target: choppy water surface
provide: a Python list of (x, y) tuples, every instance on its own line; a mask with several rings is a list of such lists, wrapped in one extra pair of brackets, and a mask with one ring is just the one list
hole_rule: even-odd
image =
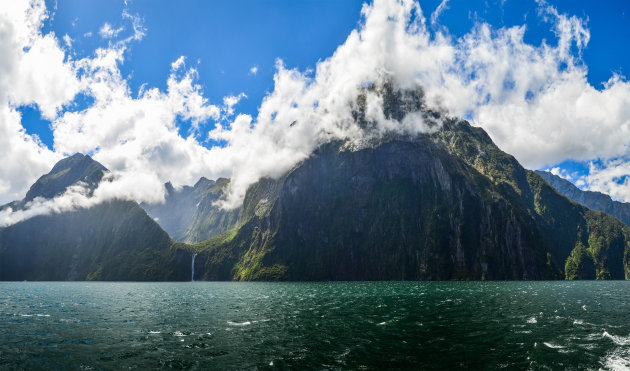
[(107, 369), (136, 368), (236, 369), (267, 368), (348, 368), (352, 369), (415, 368), (485, 368), (530, 369), (551, 368), (600, 369), (630, 367), (630, 282), (511, 282), (437, 283), (417, 282), (307, 283), (24, 283), (0, 283), (0, 368)]

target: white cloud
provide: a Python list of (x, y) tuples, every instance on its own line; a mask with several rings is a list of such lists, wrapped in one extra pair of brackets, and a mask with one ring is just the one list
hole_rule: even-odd
[(63, 40), (68, 49), (71, 49), (72, 47), (72, 43), (73, 41), (71, 37), (67, 34), (66, 34), (63, 36)]
[(83, 184), (79, 183), (69, 187), (64, 194), (53, 199), (46, 199), (38, 197), (26, 204), (24, 209), (19, 209), (15, 210), (8, 208), (0, 211), (0, 228), (14, 224), (39, 215), (48, 215), (54, 213), (58, 213), (76, 210), (80, 208), (86, 208), (94, 206), (97, 200), (96, 198), (89, 197), (86, 187)]
[(94, 99), (94, 104), (85, 110), (78, 112), (67, 112), (54, 121), (55, 152), (71, 154), (76, 152), (93, 153), (94, 158), (102, 163), (116, 174), (115, 181), (106, 186), (110, 189), (117, 188), (120, 196), (142, 201), (155, 202), (163, 199), (163, 182), (171, 179), (176, 183), (192, 184), (204, 174), (211, 173), (212, 162), (208, 155), (211, 151), (203, 147), (193, 136), (185, 137), (180, 136), (176, 119), (190, 120), (194, 127), (205, 121), (219, 118), (220, 108), (210, 104), (203, 96), (200, 86), (195, 83), (196, 73), (194, 69), (185, 69), (184, 59), (180, 58), (172, 64), (171, 74), (168, 79), (166, 93), (155, 88), (143, 89), (135, 99), (117, 68), (123, 60), (122, 51), (113, 49), (100, 49), (96, 58), (83, 61), (81, 68), (85, 76), (87, 91)]
[[(104, 97), (120, 93), (120, 86), (103, 81), (95, 82), (101, 76), (117, 69), (116, 63), (120, 61), (129, 41), (141, 38), (144, 33), (140, 17), (123, 14), (123, 18), (130, 19), (134, 30), (132, 35), (111, 47), (97, 51), (94, 57), (75, 61), (61, 47), (54, 33), (42, 34), (41, 29), (43, 21), (49, 16), (43, 0), (14, 1), (0, 8), (0, 53), (3, 57), (0, 61), (0, 155), (4, 161), (0, 169), (0, 203), (22, 198), (29, 187), (38, 177), (50, 170), (53, 164), (63, 157), (62, 153), (51, 151), (39, 141), (38, 137), (27, 134), (21, 124), (21, 115), (16, 108), (26, 105), (32, 105), (38, 108), (46, 119), (54, 121), (64, 106), (69, 104), (80, 91)], [(191, 93), (192, 99), (204, 100), (192, 91), (181, 91), (186, 86), (180, 86), (179, 94)], [(198, 113), (188, 113), (185, 107), (195, 107), (192, 103), (182, 108), (182, 115), (199, 117)], [(69, 48), (72, 41), (66, 34), (62, 39)], [(89, 76), (81, 76), (81, 72), (88, 72)], [(115, 89), (108, 92), (109, 87)]]
[(253, 75), (256, 76), (258, 71), (258, 67), (256, 66), (252, 66), (254, 67), (251, 67), (249, 71), (249, 75)]
[(177, 107), (174, 112), (179, 115), (185, 120), (191, 120), (194, 129), (198, 131), (200, 122), (204, 122), (211, 118), (218, 121), (220, 114), (220, 109), (216, 106), (208, 104), (208, 100), (204, 97), (200, 86), (194, 82), (197, 77), (197, 70), (193, 68), (185, 70), (185, 58), (181, 57), (171, 64), (171, 76), (169, 76), (167, 83), (167, 91), (172, 107)]
[(546, 169), (545, 171), (549, 172), (554, 175), (558, 176), (566, 180), (571, 181), (573, 180), (573, 176), (565, 169), (563, 169), (559, 167), (554, 167), (550, 169)]
[[(591, 37), (583, 19), (561, 14), (543, 1), (539, 1), (540, 15), (550, 24), (558, 39), (557, 46), (546, 44), (534, 46), (524, 42), (525, 26), (496, 29), (480, 22), (464, 37), (455, 40), (443, 27), (431, 35), (418, 4), (411, 1), (392, 1), (376, 0), (373, 5), (363, 7), (364, 22), (335, 52), (333, 56), (318, 63), (314, 75), (286, 69), (280, 62), (275, 78), (275, 90), (264, 100), (256, 120), (240, 115), (230, 127), (221, 127), (210, 133), (212, 138), (225, 140), (233, 151), (238, 164), (232, 175), (233, 197), (237, 200), (241, 198), (248, 183), (259, 176), (282, 172), (308, 155), (317, 145), (332, 138), (357, 139), (363, 134), (353, 125), (348, 108), (356, 97), (358, 88), (376, 80), (383, 75), (393, 76), (397, 87), (407, 88), (419, 84), (425, 88), (429, 104), (447, 109), (452, 115), (472, 117), (472, 122), (485, 128), (501, 148), (514, 155), (526, 166), (536, 168), (556, 164), (568, 159), (587, 160), (601, 157), (610, 158), (626, 154), (630, 127), (630, 84), (619, 76), (613, 76), (600, 91), (589, 84), (586, 77), (588, 71), (579, 57)], [(433, 15), (434, 23), (447, 4), (443, 1)], [(380, 131), (392, 126), (380, 117)], [(417, 126), (406, 126), (405, 130), (423, 130), (421, 121)], [(378, 102), (373, 102), (374, 117), (378, 117)], [(286, 128), (293, 121), (299, 123), (293, 129)]]
[(594, 191), (598, 191), (609, 195), (615, 200), (626, 202), (630, 202), (630, 159), (626, 158), (620, 158), (605, 160), (602, 164), (597, 164), (592, 161), (589, 165), (589, 174), (578, 180), (588, 189)]
[(228, 117), (233, 115), (234, 113), (234, 106), (239, 103), (241, 99), (246, 98), (247, 98), (247, 95), (243, 93), (238, 94), (240, 95), (232, 96), (227, 96), (223, 98), (224, 108), (225, 113)]
[(449, 9), (448, 4), (449, 0), (442, 0), (436, 9), (431, 15), (431, 25), (435, 26), (436, 24), (437, 26), (439, 16), (445, 11)]
[(0, 6), (0, 85), (0, 157), (3, 161), (0, 167), (0, 203), (22, 198), (26, 190), (40, 175), (48, 171), (61, 156), (52, 152), (39, 142), (37, 138), (27, 134), (21, 124), (21, 115), (15, 108), (22, 105), (36, 105), (46, 118), (54, 117), (61, 106), (69, 102), (79, 88), (79, 83), (71, 69), (64, 61), (64, 52), (52, 35), (43, 36), (40, 31), (41, 24), (47, 16), (44, 1), (37, 1), (30, 3), (13, 1)]
[(123, 27), (121, 27), (114, 29), (110, 23), (106, 22), (104, 24), (99, 31), (99, 35), (103, 38), (113, 38), (117, 36), (122, 30), (123, 32)]
[[(366, 96), (366, 115), (377, 123), (373, 131), (367, 132), (354, 123), (352, 112), (360, 89), (386, 76), (400, 89), (423, 85), (429, 105), (446, 109), (453, 115), (471, 117), (474, 124), (484, 127), (501, 148), (529, 167), (553, 165), (567, 159), (626, 158), (630, 126), (630, 85), (621, 76), (613, 76), (600, 91), (589, 84), (579, 53), (588, 43), (590, 35), (583, 20), (560, 14), (546, 3), (540, 2), (541, 16), (549, 22), (558, 37), (557, 46), (546, 44), (535, 46), (524, 43), (525, 26), (496, 29), (482, 22), (462, 38), (454, 39), (443, 26), (431, 34), (419, 5), (412, 1), (375, 0), (373, 5), (363, 5), (364, 21), (330, 57), (318, 62), (314, 71), (297, 71), (277, 62), (273, 91), (262, 101), (257, 117), (235, 113), (234, 107), (245, 94), (225, 97), (222, 106), (213, 105), (205, 98), (195, 68), (187, 68), (184, 56), (173, 62), (165, 91), (145, 86), (135, 95), (119, 71), (129, 42), (140, 39), (146, 33), (139, 16), (122, 15), (132, 20), (134, 35), (106, 48), (96, 50), (93, 57), (66, 63), (53, 35), (40, 35), (37, 18), (24, 28), (24, 35), (40, 54), (49, 53), (56, 65), (47, 81), (59, 80), (57, 93), (48, 95), (33, 88), (10, 98), (19, 104), (37, 104), (50, 117), (54, 117), (54, 153), (47, 150), (22, 131), (15, 113), (8, 105), (5, 114), (12, 117), (13, 126), (3, 125), (13, 142), (24, 142), (29, 155), (47, 165), (61, 153), (88, 152), (112, 171), (112, 181), (102, 184), (95, 194), (98, 200), (120, 197), (157, 203), (163, 196), (163, 182), (171, 180), (176, 184), (192, 184), (200, 177), (232, 177), (229, 199), (222, 204), (227, 207), (239, 206), (248, 186), (263, 176), (277, 177), (307, 157), (321, 144), (334, 139), (348, 140), (359, 147), (368, 137), (388, 131), (421, 132), (429, 130), (419, 115), (409, 115), (400, 123), (385, 119), (379, 95), (368, 92)], [(81, 111), (64, 113), (56, 117), (58, 111), (78, 90), (93, 97), (95, 103)], [(592, 169), (591, 174), (601, 174), (602, 181), (591, 180), (592, 187), (606, 187), (621, 195), (606, 179), (612, 179), (614, 168), (623, 173), (626, 160), (618, 160), (619, 164), (609, 162), (610, 172)], [(208, 120), (219, 121), (206, 136), (223, 144), (207, 149), (197, 140)], [(190, 122), (193, 130), (183, 137), (177, 123), (182, 120)], [(8, 174), (0, 179), (11, 179), (6, 188), (14, 190), (20, 187)], [(446, 6), (445, 0), (433, 15), (434, 23)], [(47, 74), (34, 68), (18, 74)], [(0, 80), (0, 93), (9, 91)], [(4, 61), (0, 67), (18, 68)]]
[(122, 18), (125, 19), (130, 20), (132, 24), (133, 34), (129, 37), (127, 41), (135, 40), (138, 41), (142, 39), (146, 34), (146, 30), (143, 19), (138, 15), (132, 15), (125, 9), (122, 14)]

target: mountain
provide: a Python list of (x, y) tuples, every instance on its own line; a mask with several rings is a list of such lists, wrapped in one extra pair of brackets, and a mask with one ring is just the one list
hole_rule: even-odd
[(198, 254), (195, 263), (196, 279), (222, 280), (496, 280), (549, 279), (622, 279), (630, 277), (630, 228), (605, 213), (591, 210), (562, 196), (538, 175), (525, 169), (511, 156), (500, 150), (482, 129), (426, 108), (421, 90), (396, 92), (389, 84), (368, 87), (382, 98), (386, 118), (401, 122), (408, 113), (420, 114), (431, 129), (425, 134), (407, 135), (393, 132), (375, 136), (368, 135), (376, 125), (366, 120), (364, 100), (360, 99), (354, 117), (370, 139), (362, 147), (339, 141), (323, 145), (308, 158), (279, 179), (263, 179), (249, 188), (243, 206), (239, 226), (203, 242), (195, 244), (176, 244), (178, 249)]
[(223, 210), (214, 203), (224, 196), (224, 192), (229, 184), (229, 179), (221, 178), (215, 181), (202, 178), (193, 187), (185, 186), (176, 191), (170, 182), (165, 184), (166, 193), (165, 202), (156, 204), (140, 204), (147, 212), (174, 240), (194, 243), (205, 240), (233, 228), (239, 223), (240, 208), (232, 210)]
[(24, 202), (32, 201), (35, 197), (52, 198), (61, 194), (70, 186), (80, 181), (87, 184), (90, 189), (94, 189), (98, 185), (107, 169), (104, 166), (87, 156), (77, 153), (77, 154), (59, 161), (48, 174), (42, 176), (33, 184), (27, 193)]
[(88, 157), (81, 154), (76, 154), (70, 157), (66, 158), (59, 161), (48, 174), (41, 176), (31, 187), (23, 200), (11, 202), (10, 204), (0, 206), (0, 211), (10, 207), (15, 210), (24, 208), (24, 205), (38, 197), (49, 199), (61, 194), (70, 186), (80, 181), (92, 191), (101, 180), (106, 170), (104, 166)]
[[(190, 276), (190, 256), (175, 249), (169, 236), (135, 202), (115, 200), (91, 207), (63, 213), (36, 216), (16, 224), (0, 229), (0, 280), (187, 280)], [(57, 163), (50, 172), (38, 179), (28, 192), (25, 199), (3, 206), (19, 210), (27, 207), (29, 202), (38, 197), (48, 199), (61, 194), (70, 186), (81, 182), (93, 190), (106, 172), (106, 168), (86, 155), (76, 154)]]
[[(195, 186), (176, 189), (168, 182), (166, 203), (141, 207), (133, 201), (114, 200), (74, 211), (37, 216), (0, 229), (0, 280), (189, 280), (193, 261), (196, 280), (437, 280), (630, 279), (630, 228), (614, 217), (576, 203), (556, 191), (539, 174), (525, 169), (511, 156), (500, 150), (482, 129), (426, 107), (421, 89), (401, 91), (384, 82), (365, 88), (354, 107), (353, 118), (364, 133), (363, 141), (337, 141), (322, 145), (305, 160), (277, 179), (263, 178), (248, 188), (241, 209), (223, 210), (215, 202), (226, 196), (229, 179), (201, 179)], [(62, 195), (71, 185), (85, 185), (89, 193), (105, 180), (106, 168), (88, 156), (76, 155), (62, 160), (32, 186), (24, 199), (1, 207), (23, 210), (42, 200)], [(367, 94), (376, 94), (390, 123), (408, 123), (408, 115), (427, 124), (425, 132), (414, 134), (393, 130), (383, 133), (367, 113)]]
[(544, 179), (559, 192), (571, 199), (592, 209), (602, 211), (616, 217), (627, 225), (630, 225), (630, 203), (626, 203), (615, 201), (609, 196), (600, 192), (586, 191), (582, 191), (571, 182), (549, 172), (545, 171), (535, 171)]

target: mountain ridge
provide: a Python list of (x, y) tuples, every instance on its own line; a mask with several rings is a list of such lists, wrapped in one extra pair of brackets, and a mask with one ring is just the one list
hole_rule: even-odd
[[(440, 130), (415, 135), (391, 135), (355, 151), (342, 144), (326, 144), (280, 179), (263, 179), (248, 190), (242, 209), (259, 211), (246, 213), (248, 219), (242, 226), (199, 244), (178, 247), (198, 254), (195, 267), (200, 279), (273, 280), (389, 280), (548, 279), (593, 277), (600, 279), (623, 279), (629, 276), (630, 229), (612, 217), (577, 204), (558, 193), (534, 172), (524, 169), (514, 157), (500, 150), (483, 129), (416, 105), (424, 116), (441, 122)], [(385, 86), (383, 103), (393, 119), (421, 94), (393, 94)], [(370, 130), (370, 122), (365, 122), (360, 125)], [(585, 260), (592, 260), (593, 264), (583, 264)], [(358, 112), (358, 119), (366, 116)]]
[(177, 191), (169, 181), (165, 185), (166, 194), (164, 203), (148, 204), (144, 203), (140, 205), (176, 241), (194, 243), (202, 241), (224, 232), (236, 226), (240, 221), (241, 208), (230, 210), (223, 210), (216, 203), (225, 196), (225, 191), (229, 185), (230, 179), (220, 178), (212, 181), (202, 176), (192, 187), (184, 186)]
[[(185, 280), (188, 276), (188, 257), (175, 249), (169, 236), (134, 201), (110, 200), (91, 207), (47, 215), (40, 215), (0, 229), (0, 280), (134, 280), (138, 281), (167, 280)], [(80, 183), (91, 189), (95, 188), (107, 170), (104, 166), (85, 155), (77, 154), (58, 162), (49, 173), (44, 175), (32, 186), (24, 199), (10, 204), (14, 211), (27, 207), (29, 202), (37, 198), (50, 199), (63, 193), (68, 187)]]
[[(484, 130), (426, 107), (422, 88), (399, 92), (389, 83), (369, 86), (365, 94), (378, 94), (386, 120), (401, 123), (411, 113), (426, 126), (414, 133), (395, 129), (382, 133), (368, 117), (366, 99), (358, 99), (352, 116), (364, 134), (363, 141), (338, 140), (322, 144), (307, 158), (276, 179), (262, 178), (249, 187), (240, 209), (222, 210), (217, 202), (227, 195), (230, 179), (200, 179), (194, 186), (175, 189), (171, 183), (165, 183), (165, 204), (145, 205), (146, 211), (133, 201), (114, 200), (69, 212), (38, 216), (0, 229), (0, 280), (186, 280), (192, 278), (199, 280), (507, 280), (578, 279), (630, 279), (630, 227), (606, 213), (591, 210), (558, 193), (541, 176), (522, 167), (514, 157), (500, 150)], [(74, 155), (59, 162), (49, 173), (39, 178), (27, 195), (33, 199), (55, 197), (74, 184), (82, 184), (93, 190), (107, 170), (88, 156)], [(26, 197), (9, 207), (27, 207)]]
[(549, 172), (537, 170), (536, 173), (542, 177), (559, 192), (571, 199), (592, 209), (604, 212), (616, 217), (630, 227), (630, 203), (625, 203), (613, 200), (609, 195), (600, 192), (592, 191), (583, 191), (569, 181)]

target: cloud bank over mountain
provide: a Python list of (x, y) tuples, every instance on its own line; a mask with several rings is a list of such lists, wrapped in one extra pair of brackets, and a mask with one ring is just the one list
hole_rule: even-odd
[[(378, 0), (363, 6), (361, 23), (329, 58), (319, 61), (313, 71), (300, 71), (277, 61), (273, 89), (263, 101), (256, 117), (237, 113), (238, 100), (246, 98), (244, 94), (225, 97), (222, 102), (210, 103), (199, 84), (197, 69), (188, 66), (185, 56), (173, 61), (164, 91), (147, 85), (133, 92), (121, 71), (126, 55), (148, 30), (143, 27), (141, 17), (123, 13), (124, 29), (103, 26), (101, 30), (110, 43), (84, 59), (74, 60), (65, 43), (52, 33), (42, 34), (42, 23), (48, 15), (43, 1), (17, 2), (0, 10), (0, 52), (7, 57), (0, 62), (0, 153), (5, 160), (0, 169), (0, 195), (7, 200), (21, 198), (30, 184), (63, 156), (77, 152), (88, 153), (112, 171), (113, 180), (103, 184), (103, 190), (95, 192), (100, 201), (115, 197), (158, 203), (164, 196), (163, 183), (170, 180), (179, 185), (193, 183), (200, 177), (231, 177), (231, 189), (224, 207), (238, 207), (248, 186), (264, 176), (277, 177), (307, 157), (318, 145), (338, 138), (360, 144), (367, 136), (392, 131), (415, 133), (429, 130), (419, 115), (398, 123), (386, 120), (378, 94), (366, 93), (367, 117), (377, 125), (369, 134), (357, 125), (351, 114), (360, 90), (386, 77), (398, 88), (406, 89), (423, 86), (428, 105), (468, 119), (486, 130), (501, 148), (532, 169), (554, 165), (568, 159), (580, 161), (603, 159), (606, 166), (592, 166), (590, 174), (582, 180), (587, 188), (609, 193), (619, 200), (630, 200), (630, 185), (623, 174), (629, 174), (630, 85), (623, 76), (613, 75), (599, 90), (587, 81), (588, 68), (580, 57), (591, 36), (585, 19), (562, 14), (542, 0), (538, 1), (538, 16), (554, 31), (557, 41), (533, 46), (524, 41), (526, 26), (495, 29), (480, 21), (467, 35), (455, 39), (439, 23), (440, 14), (448, 11), (448, 1), (444, 1), (433, 14), (424, 14), (419, 3), (413, 1)], [(52, 152), (22, 128), (18, 106), (33, 104), (52, 122), (54, 145)], [(190, 132), (181, 133), (180, 121), (191, 121)], [(81, 97), (90, 98), (86, 108), (74, 103)], [(77, 208), (84, 203), (80, 197), (69, 205)], [(39, 205), (39, 210), (60, 210)]]

